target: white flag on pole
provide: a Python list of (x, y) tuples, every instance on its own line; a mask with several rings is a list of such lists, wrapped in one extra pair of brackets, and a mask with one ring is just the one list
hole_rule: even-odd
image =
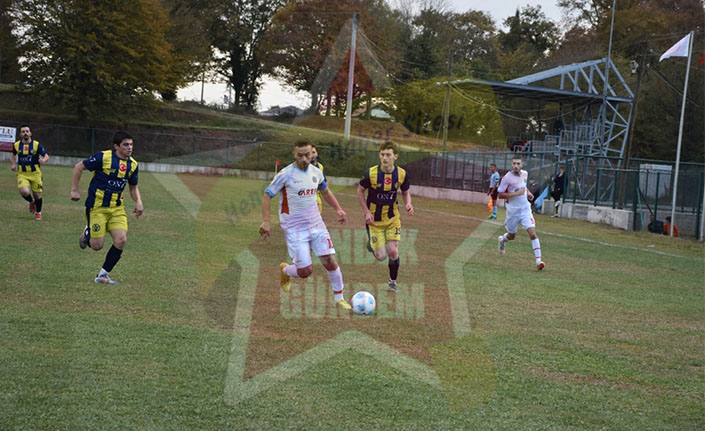
[(683, 38), (661, 55), (659, 62), (667, 58), (674, 57), (687, 57), (688, 53), (690, 38), (691, 34), (689, 34)]

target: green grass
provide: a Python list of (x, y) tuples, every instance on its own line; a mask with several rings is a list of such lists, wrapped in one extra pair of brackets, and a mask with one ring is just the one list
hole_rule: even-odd
[[(83, 206), (69, 200), (70, 168), (44, 166), (44, 221), (34, 222), (18, 194), (9, 163), (0, 163), (0, 261), (0, 429), (400, 429), (409, 430), (510, 429), (704, 429), (704, 244), (643, 233), (625, 232), (599, 225), (538, 216), (537, 226), (548, 270), (534, 272), (530, 244), (522, 232), (499, 259), (494, 238), (502, 231), (499, 224), (461, 270), (472, 331), (459, 339), (453, 335), (444, 262), (487, 214), (484, 206), (415, 198), (416, 215), (403, 218), (403, 229), (419, 231), (414, 247), (419, 262), (403, 260), (399, 281), (424, 283), (424, 317), (339, 319), (325, 317), (281, 319), (276, 265), (287, 256), (278, 226), (267, 243), (257, 239), (263, 181), (193, 176), (179, 176), (203, 202), (195, 219), (152, 173), (142, 172), (139, 180), (146, 212), (139, 220), (130, 215), (127, 248), (111, 276), (121, 284), (111, 288), (91, 282), (106, 253), (78, 249), (77, 239), (83, 225)], [(358, 331), (434, 370), (441, 386), (424, 384), (366, 350), (345, 350), (235, 404), (225, 395), (233, 346), (246, 350), (245, 383), (348, 330)], [(385, 283), (387, 265), (362, 263), (356, 239), (336, 245), (349, 296), (352, 283)], [(257, 284), (248, 346), (236, 343), (234, 318), (244, 280), (254, 273)], [(351, 187), (335, 191), (349, 215), (348, 229), (362, 229), (362, 215)], [(237, 257), (246, 249), (257, 258), (260, 267), (240, 267)], [(388, 293), (377, 290), (378, 311), (394, 303)], [(333, 233), (338, 231), (329, 208), (324, 215)], [(329, 289), (322, 266), (315, 264), (315, 272)], [(85, 194), (89, 176), (83, 175), (81, 190)], [(224, 212), (232, 203), (236, 216)]]

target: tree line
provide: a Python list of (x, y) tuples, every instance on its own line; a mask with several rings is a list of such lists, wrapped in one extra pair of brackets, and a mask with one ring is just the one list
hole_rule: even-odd
[[(468, 77), (502, 81), (562, 65), (606, 57), (607, 52), (612, 0), (557, 0), (564, 14), (560, 23), (549, 19), (539, 6), (523, 6), (498, 23), (484, 10), (451, 11), (443, 0), (422, 0), (392, 3), (382, 0), (120, 0), (105, 2), (86, 0), (0, 0), (0, 82), (20, 86), (72, 111), (87, 122), (133, 106), (149, 106), (157, 100), (174, 101), (177, 90), (203, 77), (228, 83), (234, 93), (232, 101), (236, 111), (253, 112), (258, 103), (263, 75), (271, 75), (294, 89), (310, 92), (309, 112), (335, 116), (345, 113), (351, 20), (357, 14), (359, 48), (355, 60), (354, 108), (364, 108), (368, 116), (374, 102), (383, 104), (414, 133), (435, 132), (435, 120), (443, 111), (445, 90), (435, 82)], [(698, 59), (704, 51), (704, 6), (702, 0), (620, 0), (616, 6), (611, 57), (634, 92), (639, 79), (640, 90), (631, 157), (674, 159), (686, 58), (676, 58), (659, 64), (659, 55), (693, 29), (696, 33), (684, 139), (684, 160), (704, 161), (704, 72)], [(489, 100), (487, 95), (453, 95), (450, 105), (457, 126), (450, 133), (474, 137), (479, 142), (533, 128), (540, 132), (548, 127), (547, 122), (526, 120), (560, 115), (557, 106), (519, 100)], [(499, 104), (524, 115), (507, 115), (492, 106)]]

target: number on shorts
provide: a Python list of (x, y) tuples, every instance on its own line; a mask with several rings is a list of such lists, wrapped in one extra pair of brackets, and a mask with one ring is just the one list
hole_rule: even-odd
[(395, 229), (395, 235), (401, 235), (401, 228), (397, 227)]

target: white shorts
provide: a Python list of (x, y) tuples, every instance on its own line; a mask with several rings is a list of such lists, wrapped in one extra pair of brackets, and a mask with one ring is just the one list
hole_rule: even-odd
[(336, 254), (329, 233), (327, 229), (308, 229), (289, 232), (285, 235), (288, 250), (294, 264), (298, 268), (303, 268), (312, 264), (311, 252), (313, 249), (315, 256), (322, 256)]
[(531, 228), (535, 228), (535, 221), (530, 209), (525, 211), (520, 211), (516, 213), (508, 212), (507, 211), (504, 225), (508, 233), (514, 234), (517, 232), (518, 224), (521, 224), (525, 230)]

